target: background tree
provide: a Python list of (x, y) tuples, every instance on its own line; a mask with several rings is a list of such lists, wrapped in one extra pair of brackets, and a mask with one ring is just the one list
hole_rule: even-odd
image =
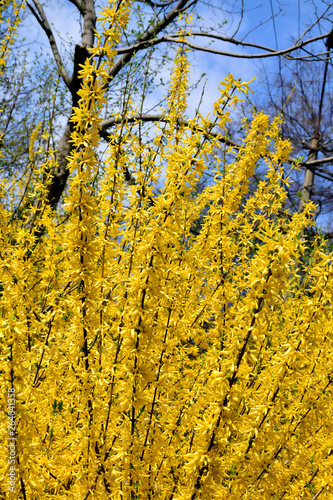
[[(146, 102), (158, 68), (163, 66), (167, 61), (170, 44), (185, 43), (196, 51), (204, 51), (217, 57), (239, 58), (250, 60), (282, 58), (289, 64), (294, 60), (307, 61), (309, 48), (313, 59), (325, 57), (322, 48), (315, 45), (326, 40), (328, 31), (320, 31), (328, 25), (326, 19), (330, 16), (331, 4), (321, 3), (321, 11), (315, 6), (313, 12), (313, 21), (311, 29), (306, 28), (297, 40), (293, 40), (288, 48), (281, 50), (267, 48), (265, 44), (245, 40), (247, 32), (242, 31), (242, 22), (253, 6), (243, 1), (235, 4), (233, 13), (225, 12), (219, 4), (207, 4), (197, 0), (190, 2), (183, 0), (179, 1), (144, 2), (138, 1), (132, 3), (130, 24), (123, 32), (116, 49), (118, 57), (114, 61), (114, 66), (108, 69), (108, 80), (105, 86), (105, 94), (108, 104), (105, 109), (105, 121), (101, 127), (101, 135), (107, 139), (108, 129), (117, 121), (121, 121), (126, 114), (127, 99), (126, 93), (130, 92), (137, 105), (137, 113), (139, 132), (143, 138), (144, 124), (161, 119), (147, 110)], [(94, 0), (72, 1), (68, 2), (75, 7), (81, 32), (80, 44), (69, 43), (66, 49), (59, 48), (56, 39), (56, 30), (39, 0), (27, 2), (27, 23), (38, 23), (52, 51), (53, 61), (47, 63), (50, 73), (46, 72), (44, 81), (50, 78), (44, 98), (40, 90), (30, 102), (43, 101), (50, 90), (53, 101), (52, 109), (53, 131), (50, 136), (57, 154), (58, 163), (51, 174), (52, 182), (48, 183), (47, 196), (51, 207), (55, 208), (60, 200), (68, 178), (67, 158), (71, 150), (69, 139), (72, 128), (70, 120), (73, 110), (78, 105), (80, 83), (79, 72), (80, 66), (90, 54), (89, 50), (95, 41), (95, 28), (100, 29), (97, 19)], [(17, 124), (28, 123), (22, 116), (22, 108), (17, 103), (17, 113), (6, 107), (4, 122), (5, 128), (10, 116), (13, 132), (16, 128), (21, 148), (28, 154), (28, 141), (22, 138)], [(195, 18), (192, 22), (192, 36), (185, 41), (179, 38), (179, 32), (182, 22), (177, 21), (180, 12), (188, 12), (188, 8), (195, 12)], [(224, 22), (225, 16), (235, 15), (238, 19), (238, 27), (231, 33), (226, 35)], [(30, 133), (39, 115), (43, 112), (34, 105), (29, 107), (28, 116), (35, 116), (34, 120), (30, 120)], [(4, 137), (6, 154), (13, 154), (15, 158), (13, 139), (14, 131), (6, 144), (6, 136)], [(206, 18), (213, 15), (221, 21), (212, 27), (208, 25)], [(218, 46), (226, 43), (237, 48), (238, 53)], [(267, 17), (273, 23), (277, 14), (267, 12)], [(55, 77), (54, 66), (56, 66), (61, 81)], [(126, 173), (131, 182), (136, 182), (131, 173)], [(215, 45), (203, 45), (207, 41), (214, 41)], [(32, 92), (30, 84), (26, 80), (26, 84)], [(45, 109), (51, 109), (46, 102)], [(15, 79), (20, 78), (20, 70)], [(10, 97), (11, 107), (14, 101)]]
[[(283, 136), (290, 139), (294, 147), (294, 154), (303, 158), (303, 168), (293, 174), (294, 183), (289, 193), (289, 201), (293, 209), (301, 210), (306, 199), (313, 199), (317, 205), (316, 217), (319, 225), (323, 228), (327, 239), (332, 237), (331, 227), (332, 199), (332, 174), (330, 166), (333, 158), (331, 145), (332, 141), (332, 109), (331, 105), (332, 97), (331, 79), (332, 65), (331, 55), (332, 43), (332, 30), (326, 39), (321, 41), (316, 56), (313, 51), (313, 46), (302, 59), (302, 50), (296, 53), (294, 62), (280, 59), (277, 68), (270, 68), (269, 74), (262, 65), (261, 70), (261, 78), (264, 84), (261, 95), (257, 94), (253, 102), (256, 108), (263, 109), (273, 115), (282, 110), (284, 123), (282, 129)], [(324, 1), (318, 8), (322, 7), (321, 20), (331, 27), (331, 18), (329, 14), (330, 3)], [(276, 35), (276, 44), (280, 40)], [(310, 25), (309, 32), (314, 27)]]

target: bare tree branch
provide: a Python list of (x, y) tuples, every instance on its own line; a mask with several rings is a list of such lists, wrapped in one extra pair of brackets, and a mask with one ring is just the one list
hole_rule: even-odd
[(188, 40), (180, 39), (176, 36), (166, 35), (147, 41), (141, 38), (140, 41), (130, 46), (117, 49), (119, 54), (129, 54), (163, 42), (182, 43), (196, 50), (230, 57), (246, 59), (254, 59), (281, 56), (281, 55), (289, 59), (295, 59), (288, 55), (292, 52), (298, 50), (315, 41), (326, 38), (329, 34), (319, 35), (317, 36), (283, 50), (277, 50), (253, 44), (248, 44), (237, 40), (229, 39), (218, 35), (214, 35), (206, 33), (205, 34), (198, 32), (197, 36), (205, 36), (222, 40), (239, 45), (250, 46), (261, 48), (268, 52), (255, 54), (233, 53), (228, 51), (224, 51), (198, 45)]
[(57, 45), (46, 15), (41, 4), (40, 4), (39, 0), (33, 0), (33, 2), (38, 12), (38, 14), (28, 1), (27, 4), (32, 13), (48, 37), (51, 48), (59, 71), (67, 87), (70, 88), (71, 80), (63, 64)]
[(312, 498), (311, 500), (316, 500), (324, 489), (324, 487), (321, 487), (318, 491)]
[[(261, 54), (246, 54), (234, 53), (223, 51), (218, 50), (207, 47), (200, 46), (191, 42), (188, 40), (183, 41), (176, 38), (172, 36), (165, 36), (166, 41), (174, 42), (179, 43), (184, 43), (190, 47), (200, 51), (208, 52), (231, 57), (239, 58), (254, 59), (260, 58), (275, 57), (281, 55), (286, 57), (292, 52), (301, 48), (308, 44), (318, 40), (326, 38), (328, 34), (320, 35), (307, 40), (298, 44), (282, 50), (269, 49), (269, 52)], [(293, 59), (289, 57), (288, 58)]]
[(218, 40), (230, 43), (237, 45), (241, 45), (244, 47), (252, 47), (261, 49), (270, 52), (275, 52), (275, 49), (260, 45), (235, 39), (234, 37), (228, 37), (217, 34), (210, 32), (211, 33), (201, 32), (192, 32), (191, 30), (191, 36), (199, 36), (211, 38), (215, 40)]
[(244, 0), (241, 0), (241, 5), (240, 18), (236, 29), (232, 36), (232, 38), (234, 38), (238, 32), (240, 28), (243, 21), (244, 13)]
[(329, 156), (331, 157), (325, 157), (323, 158), (310, 161), (306, 161), (301, 163), (301, 165), (309, 165), (315, 167), (321, 165), (325, 163), (329, 163), (333, 162), (333, 156)]
[(159, 8), (163, 8), (163, 7), (171, 5), (173, 2), (174, 4), (176, 0), (167, 0), (163, 3), (155, 3), (154, 1), (150, 0), (139, 0), (146, 4), (154, 8), (156, 7)]
[(275, 15), (272, 15), (268, 18), (263, 21), (260, 21), (256, 26), (249, 30), (243, 38), (242, 40), (245, 40), (248, 36), (259, 28), (272, 21), (277, 17), (278, 17), (283, 10), (284, 9), (280, 6), (279, 10), (278, 11)]
[[(149, 114), (145, 115), (136, 115), (128, 118), (120, 117), (114, 117), (104, 121), (101, 124), (101, 135), (106, 138), (107, 134), (107, 129), (116, 124), (122, 123), (126, 121), (126, 123), (136, 123), (140, 121), (145, 122), (156, 122), (169, 123), (170, 121), (169, 119), (161, 115), (155, 114)], [(239, 148), (242, 146), (226, 136), (224, 136), (220, 138), (221, 143), (222, 142), (233, 147)], [(207, 132), (209, 135), (214, 136), (220, 135), (219, 133), (210, 131), (208, 132), (196, 126), (195, 130), (203, 133)], [(186, 121), (182, 121), (181, 123), (186, 126), (190, 124)], [(213, 128), (214, 124), (213, 123), (209, 123), (208, 126)]]
[(295, 44), (297, 44), (303, 39), (305, 35), (311, 31), (315, 25), (317, 25), (322, 18), (324, 18), (325, 14), (331, 9), (332, 5), (333, 4), (329, 4), (325, 11), (318, 17), (317, 16), (315, 22), (310, 25), (308, 25), (303, 33), (295, 42)]
[[(148, 114), (144, 115), (136, 115), (129, 117), (115, 117), (105, 120), (101, 123), (101, 136), (107, 137), (107, 129), (113, 126), (124, 122), (129, 123), (138, 123), (139, 121), (146, 122), (160, 122), (167, 123), (169, 122), (168, 118), (163, 117), (163, 115), (155, 114)], [(289, 157), (287, 162), (291, 164), (298, 162), (301, 166), (308, 167), (314, 169), (324, 164), (333, 162), (333, 156), (323, 158), (314, 160), (308, 160), (300, 162), (297, 158)], [(223, 143), (224, 143), (237, 149), (241, 149), (242, 145), (226, 136), (223, 136), (218, 139)], [(217, 137), (216, 136), (220, 135), (219, 132), (209, 131), (209, 135)], [(181, 123), (188, 127), (189, 123), (185, 120)], [(205, 130), (201, 129), (197, 126), (196, 130), (205, 133)], [(329, 171), (322, 170), (328, 175), (333, 175)], [(208, 122), (207, 126), (212, 127), (214, 124)]]

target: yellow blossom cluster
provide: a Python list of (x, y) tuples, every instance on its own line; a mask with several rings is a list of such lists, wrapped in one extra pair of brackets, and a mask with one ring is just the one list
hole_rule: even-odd
[[(6, 450), (0, 455), (0, 497), (6, 499), (64, 499), (258, 500), (333, 498), (333, 439), (331, 430), (333, 366), (332, 257), (320, 240), (306, 242), (304, 231), (312, 222), (315, 206), (309, 202), (300, 215), (286, 209), (288, 179), (284, 175), (283, 162), (290, 153), (290, 144), (279, 137), (280, 118), (271, 122), (262, 112), (254, 115), (241, 148), (220, 153), (220, 136), (211, 134), (213, 122), (223, 128), (230, 119), (228, 108), (250, 89), (229, 75), (220, 87), (221, 96), (215, 106), (213, 119), (199, 117), (185, 121), (188, 67), (185, 49), (177, 50), (166, 107), (149, 145), (138, 139), (134, 123), (119, 122), (111, 133), (104, 168), (98, 162), (99, 129), (108, 69), (115, 55), (114, 47), (129, 19), (129, 2), (110, 1), (101, 18), (104, 30), (83, 69), (79, 104), (73, 116), (73, 151), (69, 159), (70, 177), (63, 211), (59, 216), (52, 213), (40, 194), (56, 162), (53, 150), (36, 149), (37, 129), (32, 137), (29, 153), (34, 172), (29, 197), (41, 200), (33, 214), (12, 217), (12, 205), (19, 194), (25, 199), (24, 189), (18, 184), (8, 202), (7, 187), (2, 186), (0, 212), (0, 386), (15, 390), (17, 490), (14, 497), (5, 487), (9, 466)], [(260, 160), (266, 163), (267, 173), (252, 194), (249, 182)], [(212, 168), (214, 180), (203, 189), (198, 189), (206, 168)], [(1, 442), (7, 441), (7, 421), (0, 421)], [(129, 186), (126, 181), (127, 168), (136, 180)], [(128, 114), (136, 112), (128, 99)], [(3, 397), (2, 410), (8, 405)]]
[[(23, 10), (25, 6), (25, 2), (14, 0), (0, 0), (0, 24), (3, 24), (5, 21), (4, 17), (4, 13), (7, 9), (12, 11), (12, 16), (9, 15), (6, 20), (7, 27), (4, 32), (0, 41), (0, 75), (2, 75), (6, 64), (6, 60), (10, 52), (11, 46), (13, 45), (15, 37), (17, 36), (17, 30), (21, 20), (21, 15)], [(0, 145), (3, 134), (0, 129)], [(0, 158), (3, 157), (2, 151), (0, 149)]]
[(2, 74), (6, 61), (6, 59), (10, 51), (10, 48), (13, 43), (15, 38), (17, 35), (17, 30), (20, 23), (22, 10), (23, 10), (25, 6), (24, 2), (15, 0), (1, 0), (0, 5), (0, 24), (4, 24), (4, 18), (3, 14), (7, 9), (11, 9), (12, 13), (12, 18), (10, 15), (6, 20), (7, 28), (2, 36), (2, 38), (0, 41), (0, 74)]

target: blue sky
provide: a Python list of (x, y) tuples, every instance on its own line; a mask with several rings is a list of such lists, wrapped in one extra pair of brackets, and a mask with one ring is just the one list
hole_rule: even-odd
[[(305, 29), (311, 25), (314, 19), (314, 9), (311, 2), (293, 0), (284, 2), (282, 6), (278, 0), (260, 2), (244, 0), (247, 8), (240, 28), (236, 36), (237, 39), (259, 44), (280, 50), (290, 47)], [(207, 82), (206, 86), (207, 94), (205, 102), (208, 111), (210, 107), (209, 102), (216, 93), (219, 82), (230, 72), (236, 77), (246, 81), (256, 77), (251, 87), (258, 92), (262, 92), (261, 69), (263, 65), (267, 72), (276, 72), (278, 64), (278, 58), (254, 59), (239, 59), (202, 53), (194, 55), (196, 63), (193, 67), (193, 78), (198, 77), (202, 69), (207, 75)], [(259, 49), (247, 49), (227, 43), (215, 42), (215, 47), (224, 50), (240, 53), (246, 52), (251, 53), (260, 53)], [(231, 36), (237, 27), (240, 15), (226, 15), (226, 35)], [(272, 14), (272, 7), (274, 14), (280, 12), (274, 20), (268, 20)], [(321, 40), (316, 46), (324, 48), (324, 44)], [(326, 22), (327, 31), (331, 30), (330, 23)], [(318, 30), (314, 30), (313, 34), (319, 34)], [(227, 10), (232, 10), (228, 7), (225, 2)]]

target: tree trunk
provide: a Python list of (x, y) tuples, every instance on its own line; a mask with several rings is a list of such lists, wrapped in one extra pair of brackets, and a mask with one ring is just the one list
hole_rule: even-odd
[[(313, 188), (314, 176), (314, 169), (307, 168), (305, 174), (302, 189), (300, 194), (300, 198), (298, 211), (300, 214), (303, 210), (305, 205), (311, 198)], [(320, 134), (316, 131), (315, 131), (311, 138), (310, 145), (310, 151), (308, 159), (309, 161), (316, 160), (318, 155), (318, 150), (320, 138)]]

